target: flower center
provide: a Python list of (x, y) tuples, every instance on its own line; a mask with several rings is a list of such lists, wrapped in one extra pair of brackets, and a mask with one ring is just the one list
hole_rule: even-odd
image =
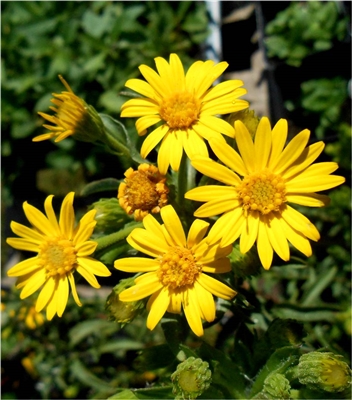
[(241, 183), (236, 189), (242, 202), (242, 206), (245, 212), (258, 210), (263, 214), (268, 214), (273, 211), (280, 211), (280, 206), (286, 202), (285, 193), (286, 193), (284, 181), (280, 176), (272, 173), (268, 170), (262, 170), (264, 171), (254, 173), (244, 177)]
[(200, 101), (192, 94), (185, 91), (181, 92), (175, 93), (164, 99), (160, 107), (159, 113), (162, 118), (168, 125), (172, 129), (185, 129), (190, 127), (193, 123), (197, 121), (200, 109)]
[(49, 238), (40, 245), (39, 260), (39, 264), (46, 268), (48, 276), (63, 275), (65, 274), (77, 266), (76, 250), (71, 241), (65, 239), (57, 238)]
[(179, 247), (170, 247), (169, 251), (163, 255), (160, 261), (160, 267), (157, 272), (158, 278), (164, 286), (168, 286), (174, 289), (187, 285), (192, 285), (202, 270), (202, 266), (196, 262), (195, 258), (191, 251), (187, 249)]
[(121, 207), (123, 207), (128, 214), (133, 214), (135, 211), (135, 218), (140, 221), (149, 212), (156, 213), (160, 211), (160, 208), (167, 204), (169, 190), (167, 186), (165, 185), (166, 177), (159, 172), (158, 168), (152, 165), (146, 164), (141, 164), (136, 172), (130, 167), (125, 173), (125, 178), (124, 182), (120, 184), (118, 191), (118, 197)]

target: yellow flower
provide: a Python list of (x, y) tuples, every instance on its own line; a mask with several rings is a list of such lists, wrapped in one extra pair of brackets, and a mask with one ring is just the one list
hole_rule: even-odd
[(25, 324), (28, 328), (33, 330), (40, 326), (44, 324), (45, 320), (43, 314), (35, 310), (35, 306), (24, 306), (19, 309), (18, 319), (20, 320), (24, 320)]
[(143, 220), (145, 229), (137, 228), (128, 236), (127, 241), (135, 249), (154, 258), (133, 257), (116, 260), (114, 265), (116, 269), (127, 272), (146, 272), (135, 279), (135, 285), (123, 291), (119, 296), (121, 301), (137, 301), (150, 296), (147, 305), (149, 312), (147, 320), (147, 327), (152, 330), (158, 323), (166, 311), (179, 314), (182, 306), (188, 322), (193, 332), (200, 337), (203, 333), (202, 319), (210, 322), (215, 319), (216, 308), (213, 295), (229, 300), (237, 293), (230, 288), (205, 273), (223, 273), (231, 270), (230, 261), (226, 256), (231, 252), (231, 246), (220, 248), (218, 243), (208, 242), (205, 236), (209, 223), (196, 219), (192, 225), (186, 238), (181, 222), (173, 207), (169, 205), (161, 208), (161, 216), (164, 224), (160, 225), (150, 213)]
[(194, 62), (185, 75), (182, 63), (176, 54), (171, 54), (169, 63), (162, 57), (155, 58), (156, 66), (158, 73), (146, 65), (141, 65), (139, 69), (147, 82), (139, 79), (131, 79), (126, 82), (127, 87), (145, 96), (141, 98), (128, 100), (122, 107), (121, 117), (141, 117), (136, 122), (136, 127), (139, 135), (145, 135), (148, 127), (163, 121), (144, 141), (141, 150), (141, 157), (146, 158), (150, 152), (162, 140), (158, 155), (158, 166), (161, 173), (166, 174), (170, 164), (173, 170), (178, 171), (184, 148), (188, 157), (192, 158), (195, 154), (208, 155), (207, 148), (204, 139), (223, 134), (233, 137), (235, 132), (232, 125), (215, 116), (219, 114), (227, 114), (247, 108), (249, 103), (238, 98), (247, 92), (242, 86), (243, 82), (239, 80), (229, 80), (210, 88), (228, 66), (227, 62), (222, 62), (216, 65), (211, 60)]
[(135, 220), (140, 221), (149, 213), (158, 213), (162, 207), (166, 205), (168, 201), (168, 196), (169, 190), (165, 183), (166, 177), (160, 173), (157, 167), (147, 164), (140, 164), (137, 171), (135, 171), (130, 167), (124, 174), (126, 178), (120, 185), (118, 191), (118, 197), (120, 206), (125, 210), (127, 214), (134, 214)]
[(102, 122), (99, 116), (93, 107), (89, 105), (82, 99), (74, 94), (71, 88), (60, 74), (59, 77), (67, 90), (59, 94), (53, 93), (54, 98), (50, 100), (55, 106), (50, 107), (57, 115), (49, 115), (42, 112), (37, 113), (53, 125), (42, 124), (51, 132), (37, 136), (31, 140), (35, 142), (51, 139), (55, 137), (55, 142), (59, 142), (68, 137), (74, 135), (75, 139), (87, 142), (94, 142), (105, 137), (105, 130)]
[(222, 165), (204, 157), (197, 157), (191, 164), (203, 174), (222, 182), (224, 186), (211, 185), (196, 188), (186, 193), (185, 197), (196, 201), (205, 202), (194, 214), (198, 217), (210, 217), (222, 214), (217, 220), (209, 233), (211, 240), (221, 240), (221, 245), (225, 247), (240, 237), (240, 251), (245, 254), (256, 243), (261, 262), (265, 269), (270, 269), (274, 251), (285, 261), (289, 260), (290, 254), (288, 242), (308, 257), (312, 252), (309, 239), (316, 241), (321, 237), (312, 222), (286, 203), (292, 203), (312, 207), (323, 207), (328, 201), (328, 197), (314, 192), (326, 190), (341, 184), (345, 181), (344, 177), (329, 175), (339, 167), (335, 162), (322, 162), (311, 165), (323, 151), (324, 143), (318, 142), (306, 147), (310, 134), (309, 130), (305, 129), (294, 137), (286, 147), (287, 133), (287, 121), (283, 119), (279, 120), (272, 130), (268, 118), (264, 117), (259, 122), (254, 141), (242, 121), (235, 121), (236, 140), (240, 155), (223, 140), (211, 139), (211, 144), (216, 156), (226, 165)]
[(46, 216), (36, 208), (24, 201), (23, 208), (26, 216), (33, 228), (27, 227), (12, 220), (10, 229), (21, 238), (7, 238), (7, 243), (16, 249), (38, 253), (36, 256), (23, 261), (11, 268), (7, 273), (9, 277), (18, 277), (16, 287), (22, 289), (20, 296), (22, 300), (35, 292), (44, 284), (37, 300), (35, 310), (39, 312), (46, 307), (46, 315), (48, 320), (52, 319), (56, 313), (61, 318), (67, 304), (69, 293), (69, 282), (71, 287), (73, 296), (77, 305), (82, 306), (77, 293), (73, 274), (76, 271), (81, 275), (95, 288), (100, 288), (95, 276), (107, 276), (112, 275), (105, 265), (89, 256), (95, 251), (97, 243), (89, 240), (93, 232), (96, 222), (94, 218), (96, 211), (92, 210), (84, 215), (75, 228), (75, 217), (73, 205), (74, 193), (70, 192), (64, 199), (61, 208), (59, 222), (57, 219), (52, 206), (53, 194), (47, 197), (44, 204)]

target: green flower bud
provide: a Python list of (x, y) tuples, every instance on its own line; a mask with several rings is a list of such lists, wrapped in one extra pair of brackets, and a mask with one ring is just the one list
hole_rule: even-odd
[(257, 399), (291, 399), (290, 392), (290, 383), (286, 377), (279, 373), (270, 374), (265, 380), (262, 391), (257, 394), (254, 398)]
[(120, 230), (124, 226), (126, 222), (131, 222), (132, 218), (126, 214), (126, 213), (121, 207), (117, 198), (112, 198), (108, 199), (104, 198), (92, 204), (92, 208), (96, 210), (96, 214), (95, 219), (98, 222), (95, 228), (95, 232), (102, 232), (107, 233), (114, 232)]
[(301, 384), (303, 384), (312, 389), (317, 389), (324, 390), (328, 392), (342, 392), (351, 386), (351, 371), (346, 362), (342, 361), (342, 356), (329, 352), (310, 352), (312, 353), (305, 354), (300, 357), (298, 367), (298, 378)]
[(247, 128), (252, 137), (255, 135), (260, 119), (255, 113), (255, 111), (248, 108), (243, 110), (230, 114), (228, 121), (231, 125), (234, 125), (235, 121), (240, 120)]
[(109, 320), (117, 322), (123, 324), (129, 323), (138, 315), (144, 310), (145, 306), (145, 301), (141, 300), (132, 302), (122, 302), (119, 298), (119, 294), (123, 291), (135, 285), (134, 278), (126, 278), (128, 279), (123, 279), (115, 286), (110, 294), (107, 299), (105, 308), (109, 315)]
[(261, 265), (258, 258), (257, 254), (256, 254), (253, 249), (244, 254), (240, 251), (238, 244), (234, 244), (231, 254), (229, 256), (234, 274), (239, 277), (245, 278), (249, 276), (253, 276), (258, 274), (261, 270)]
[(175, 399), (194, 399), (201, 395), (206, 390), (209, 388), (211, 381), (211, 371), (208, 363), (199, 358), (190, 357), (178, 365), (176, 371), (170, 376), (173, 383), (173, 394), (175, 395)]

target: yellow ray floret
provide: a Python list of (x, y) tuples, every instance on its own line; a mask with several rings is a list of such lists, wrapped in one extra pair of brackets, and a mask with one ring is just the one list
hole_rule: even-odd
[(240, 237), (240, 251), (245, 254), (256, 242), (260, 259), (265, 269), (269, 269), (272, 263), (274, 250), (285, 262), (290, 258), (289, 242), (306, 256), (310, 256), (312, 252), (309, 240), (317, 241), (320, 237), (319, 232), (311, 222), (287, 203), (292, 203), (312, 207), (320, 207), (328, 204), (328, 197), (314, 192), (330, 189), (345, 182), (345, 177), (329, 175), (339, 167), (333, 162), (324, 162), (313, 164), (324, 148), (324, 142), (315, 143), (307, 147), (310, 134), (309, 130), (304, 130), (295, 136), (285, 147), (287, 136), (287, 121), (281, 118), (271, 130), (269, 119), (263, 116), (258, 126), (254, 140), (243, 123), (239, 121), (235, 121), (236, 141), (239, 153), (220, 138), (211, 138), (210, 143), (215, 154), (224, 165), (218, 163), (204, 156), (196, 156), (191, 163), (201, 173), (221, 182), (224, 186), (213, 185), (194, 188), (185, 194), (185, 198), (205, 203), (195, 212), (195, 216), (204, 218), (220, 215), (210, 231), (208, 236), (211, 241), (221, 240), (221, 246), (228, 246)]
[(171, 205), (167, 205), (161, 209), (162, 225), (150, 214), (143, 219), (144, 229), (136, 228), (127, 239), (128, 243), (137, 250), (154, 258), (139, 257), (118, 259), (114, 262), (115, 269), (131, 273), (142, 272), (143, 274), (135, 279), (135, 285), (122, 292), (119, 296), (121, 301), (136, 301), (150, 296), (147, 305), (149, 312), (147, 323), (148, 329), (154, 329), (167, 310), (172, 313), (181, 313), (182, 309), (193, 332), (199, 336), (203, 335), (202, 319), (211, 322), (215, 319), (216, 309), (213, 295), (229, 300), (235, 296), (236, 292), (221, 282), (211, 277), (206, 273), (222, 273), (231, 271), (230, 260), (226, 257), (231, 251), (232, 246), (219, 247), (219, 243), (208, 241), (206, 234), (209, 224), (201, 220), (194, 220), (186, 238), (180, 219)]
[(10, 269), (7, 273), (9, 277), (18, 277), (16, 287), (22, 289), (20, 297), (24, 299), (32, 294), (42, 287), (36, 303), (35, 311), (39, 312), (46, 307), (46, 315), (48, 320), (52, 319), (56, 313), (60, 318), (66, 307), (68, 299), (70, 286), (76, 304), (81, 306), (76, 289), (74, 277), (75, 270), (81, 275), (95, 288), (99, 288), (100, 286), (95, 276), (111, 276), (110, 272), (105, 265), (89, 256), (95, 251), (97, 243), (89, 240), (97, 223), (94, 219), (96, 211), (92, 210), (85, 214), (76, 227), (73, 205), (74, 193), (70, 192), (63, 200), (59, 220), (57, 220), (52, 204), (53, 195), (48, 196), (45, 201), (45, 214), (26, 202), (23, 205), (24, 212), (33, 228), (11, 221), (11, 230), (20, 237), (7, 238), (7, 243), (16, 249), (38, 253), (36, 256), (22, 261)]
[(150, 152), (154, 148), (161, 142), (158, 154), (158, 166), (161, 173), (165, 175), (170, 164), (173, 170), (178, 171), (184, 149), (189, 159), (197, 154), (208, 156), (208, 151), (203, 139), (209, 140), (210, 137), (220, 137), (222, 133), (233, 138), (234, 130), (230, 124), (217, 117), (223, 115), (248, 108), (248, 102), (238, 98), (246, 93), (246, 89), (242, 88), (243, 82), (239, 80), (230, 80), (211, 87), (229, 65), (225, 62), (216, 64), (212, 61), (198, 61), (191, 65), (186, 75), (180, 59), (176, 54), (171, 54), (168, 62), (162, 57), (155, 58), (157, 72), (145, 65), (141, 65), (139, 69), (146, 81), (138, 79), (131, 79), (126, 82), (127, 87), (139, 93), (144, 97), (128, 100), (122, 107), (121, 117), (137, 117), (136, 126), (139, 135), (145, 135), (148, 128), (160, 122), (161, 124), (151, 132), (144, 141), (141, 150), (142, 157), (146, 158)]

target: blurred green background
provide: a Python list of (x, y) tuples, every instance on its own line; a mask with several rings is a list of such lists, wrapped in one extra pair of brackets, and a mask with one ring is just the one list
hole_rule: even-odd
[[(21, 211), (22, 202), (26, 200), (40, 209), (47, 194), (55, 194), (58, 202), (70, 190), (77, 192), (75, 204), (82, 207), (90, 203), (92, 198), (79, 197), (80, 190), (89, 182), (105, 177), (122, 178), (124, 170), (116, 156), (107, 154), (97, 147), (68, 138), (57, 144), (48, 141), (37, 143), (31, 141), (33, 137), (45, 132), (38, 111), (49, 112), (51, 94), (64, 90), (57, 76), (62, 74), (75, 93), (102, 113), (108, 114), (119, 120), (120, 106), (126, 99), (122, 92), (127, 79), (139, 76), (138, 65), (143, 64), (154, 66), (154, 57), (161, 56), (167, 58), (172, 51), (179, 54), (186, 68), (196, 59), (203, 59), (210, 26), (210, 18), (205, 2), (116, 2), (110, 1), (26, 2), (1, 2), (2, 58), (2, 111), (1, 118), (2, 142), (2, 268), (16, 254), (4, 242), (12, 219), (26, 224)], [(307, 334), (306, 343), (313, 348), (325, 347), (350, 359), (351, 323), (350, 175), (351, 165), (350, 2), (220, 2), (223, 16), (255, 3), (254, 11), (247, 17), (221, 27), (224, 60), (229, 62), (231, 71), (245, 69), (252, 52), (264, 49), (267, 62), (263, 75), (269, 85), (269, 108), (273, 124), (281, 117), (287, 118), (294, 133), (305, 128), (312, 130), (312, 141), (324, 140), (327, 144), (322, 160), (332, 160), (340, 163), (338, 174), (346, 176), (347, 184), (332, 191), (330, 205), (323, 209), (304, 209), (303, 213), (317, 225), (323, 239), (313, 246), (314, 255), (307, 260), (294, 253), (289, 265), (283, 265), (277, 258), (271, 271), (243, 280), (243, 295), (256, 306), (247, 312), (252, 321), (250, 329), (265, 330), (274, 317), (293, 318), (304, 323)], [(26, 318), (34, 300), (20, 301), (18, 291), (12, 290), (13, 281), (2, 280), (2, 398), (105, 398), (115, 392), (116, 387), (141, 387), (155, 379), (155, 372), (138, 369), (138, 350), (163, 341), (163, 335), (159, 329), (147, 334), (143, 319), (121, 330), (119, 326), (108, 321), (104, 312), (104, 303), (110, 288), (100, 290), (98, 298), (88, 294), (81, 309), (70, 303), (63, 317), (32, 329)], [(246, 335), (246, 327), (238, 330), (238, 342)], [(130, 131), (134, 130), (134, 121), (122, 121)], [(263, 36), (263, 41), (252, 39), (255, 32)]]

